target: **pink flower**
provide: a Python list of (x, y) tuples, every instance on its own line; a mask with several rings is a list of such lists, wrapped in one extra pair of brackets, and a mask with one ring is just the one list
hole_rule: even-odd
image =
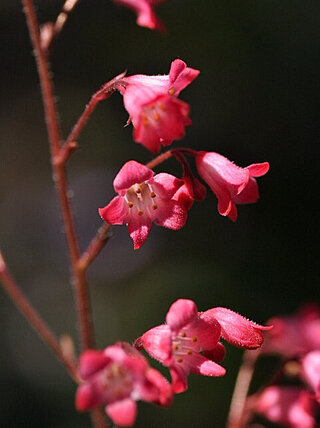
[(182, 60), (176, 59), (171, 65), (169, 75), (150, 76), (142, 75), (134, 75), (123, 79), (126, 83), (126, 87), (118, 89), (123, 93), (124, 105), (130, 116), (129, 121), (132, 122), (134, 129), (133, 134), (134, 140), (142, 144), (149, 150), (155, 153), (160, 150), (161, 144), (165, 146), (171, 144), (173, 140), (182, 138), (185, 133), (185, 126), (192, 124), (188, 116), (189, 112), (189, 105), (177, 98), (180, 92), (198, 76), (199, 71), (188, 67)]
[(196, 305), (192, 300), (180, 299), (171, 305), (166, 317), (166, 324), (155, 327), (149, 330), (136, 340), (135, 347), (144, 348), (151, 356), (170, 368), (173, 392), (178, 393), (187, 390), (187, 376), (189, 372), (209, 376), (221, 376), (225, 374), (225, 369), (217, 364), (225, 357), (225, 347), (219, 342), (220, 336), (234, 345), (248, 349), (254, 349), (260, 347), (263, 341), (261, 330), (266, 330), (272, 328), (258, 325), (228, 309), (222, 308), (214, 308), (202, 313), (198, 313)]
[(117, 4), (125, 6), (131, 9), (137, 13), (137, 24), (141, 26), (160, 31), (166, 30), (162, 23), (159, 19), (155, 14), (152, 8), (157, 5), (166, 1), (167, 0), (114, 0)]
[(206, 311), (201, 314), (201, 318), (209, 322), (218, 322), (221, 328), (221, 337), (233, 345), (245, 349), (255, 349), (260, 347), (264, 340), (262, 332), (264, 330), (268, 330), (272, 329), (272, 326), (263, 326), (251, 321), (227, 308), (217, 307)]
[(312, 399), (308, 391), (295, 387), (271, 386), (265, 389), (258, 397), (256, 404), (256, 411), (261, 414), (266, 418), (275, 423), (281, 424), (283, 426), (293, 428), (314, 428), (316, 424), (314, 416), (315, 408), (315, 403)]
[(173, 199), (173, 196), (184, 182), (169, 174), (163, 173), (155, 175), (152, 170), (137, 162), (133, 161), (128, 161), (121, 169), (113, 181), (115, 191), (120, 195), (112, 199), (108, 205), (99, 209), (99, 213), (104, 220), (111, 224), (127, 224), (129, 233), (134, 242), (134, 249), (140, 248), (145, 241), (150, 231), (152, 222), (158, 225), (166, 227), (170, 229), (177, 230), (184, 226), (187, 216), (187, 210), (180, 202)]
[(301, 363), (302, 361), (302, 377), (314, 392), (316, 400), (320, 403), (320, 350), (310, 352), (303, 357)]
[(180, 299), (171, 305), (166, 317), (167, 324), (161, 325), (151, 329), (142, 335), (137, 341), (151, 356), (159, 361), (164, 365), (170, 368), (173, 392), (178, 393), (187, 390), (187, 376), (190, 372), (207, 376), (221, 376), (225, 374), (225, 369), (210, 359), (207, 358), (199, 352), (213, 350), (218, 346), (220, 334), (220, 327), (218, 323), (214, 321), (207, 322), (199, 317), (196, 305), (193, 301), (185, 299)]
[(313, 350), (320, 350), (320, 308), (316, 305), (307, 305), (302, 307), (296, 315), (287, 317), (280, 317), (272, 318), (269, 322), (275, 327), (266, 336), (266, 340), (264, 345), (262, 348), (262, 352), (266, 354), (279, 354), (286, 358), (301, 356)]
[(237, 217), (237, 209), (236, 204), (252, 203), (257, 201), (259, 197), (257, 182), (254, 177), (262, 176), (266, 174), (269, 168), (268, 162), (253, 164), (243, 168), (239, 167), (223, 156), (217, 153), (200, 151), (195, 156), (197, 168), (200, 175), (207, 183), (218, 198), (218, 211), (221, 215), (229, 217), (232, 221), (236, 221)]
[(88, 350), (83, 353), (80, 358), (79, 372), (84, 381), (78, 388), (76, 394), (76, 408), (80, 411), (84, 411), (89, 410), (103, 403), (106, 403), (106, 412), (116, 425), (123, 426), (132, 426), (136, 418), (137, 410), (136, 400), (142, 400), (156, 403), (163, 406), (169, 406), (172, 401), (172, 391), (170, 385), (160, 373), (149, 367), (148, 363), (140, 353), (129, 344), (123, 342), (119, 342), (114, 345), (106, 348), (102, 351), (92, 350)]

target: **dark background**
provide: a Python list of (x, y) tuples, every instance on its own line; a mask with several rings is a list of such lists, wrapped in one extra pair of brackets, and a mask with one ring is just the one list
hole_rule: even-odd
[[(226, 306), (262, 324), (273, 315), (293, 312), (305, 301), (319, 299), (317, 239), (319, 182), (317, 157), (320, 133), (319, 111), (320, 39), (320, 9), (318, 0), (249, 1), (171, 0), (156, 9), (168, 29), (165, 36), (137, 26), (132, 11), (117, 6), (110, 0), (81, 0), (54, 46), (52, 65), (62, 128), (66, 136), (91, 96), (102, 84), (127, 68), (129, 74), (166, 74), (174, 58), (182, 58), (190, 66), (201, 70), (200, 76), (179, 97), (190, 103), (193, 123), (183, 140), (174, 142), (173, 147), (183, 146), (222, 153), (242, 167), (254, 162), (270, 161), (270, 172), (259, 180), (261, 199), (256, 205), (239, 206), (239, 218), (235, 224), (218, 215), (216, 197), (210, 191), (204, 202), (196, 203), (190, 212), (186, 227), (176, 233), (154, 226), (145, 245), (135, 253), (125, 227), (114, 227), (112, 239), (89, 271), (98, 345), (101, 349), (117, 340), (132, 341), (146, 330), (162, 322), (171, 303), (181, 297), (194, 299), (201, 311), (216, 306)], [(0, 9), (1, 98), (0, 103), (0, 246), (17, 281), (58, 335), (67, 332), (76, 337), (75, 315), (69, 283), (68, 258), (52, 178), (38, 79), (22, 8), (18, 1), (1, 0)], [(2, 291), (0, 297), (0, 427), (64, 428), (89, 426), (88, 415), (77, 415), (73, 405), (75, 386)], [(69, 162), (69, 180), (81, 245), (85, 247), (101, 223), (96, 208), (106, 205), (113, 196), (112, 179), (124, 162), (131, 159), (146, 163), (153, 157), (142, 146), (132, 142), (132, 127), (123, 128), (128, 117), (119, 94), (99, 105), (79, 139), (80, 149)], [(242, 352), (228, 345), (224, 364), (228, 373), (222, 380), (190, 375), (188, 392), (176, 396), (174, 405), (167, 411), (141, 402), (136, 427), (223, 427)], [(55, 18), (64, 2), (56, 0), (36, 1), (38, 17), (42, 23)], [(179, 174), (180, 169), (173, 159), (156, 169)]]

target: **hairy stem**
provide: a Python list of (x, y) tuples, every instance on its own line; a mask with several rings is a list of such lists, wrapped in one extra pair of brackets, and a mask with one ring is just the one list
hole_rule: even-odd
[(77, 382), (79, 382), (79, 378), (77, 373), (77, 369), (74, 361), (65, 355), (62, 350), (58, 340), (48, 326), (23, 293), (16, 283), (14, 279), (11, 275), (3, 258), (0, 250), (0, 281), (2, 284), (4, 289), (10, 297), (16, 306), (21, 312), (42, 339), (53, 352), (61, 363), (67, 370), (71, 377)]
[(243, 356), (243, 361), (238, 373), (238, 374), (232, 397), (226, 428), (243, 428), (243, 418), (246, 401), (249, 390), (250, 385), (254, 372), (256, 362), (259, 356), (259, 351), (246, 351)]
[(64, 146), (68, 146), (72, 142), (76, 141), (85, 125), (99, 102), (107, 98), (111, 95), (120, 87), (126, 87), (126, 82), (121, 79), (125, 76), (125, 72), (117, 76), (113, 79), (102, 86), (97, 92), (93, 94), (90, 100), (85, 109), (74, 126), (67, 139)]
[(66, 175), (64, 165), (56, 161), (60, 153), (60, 132), (54, 99), (54, 93), (48, 65), (46, 58), (41, 47), (39, 28), (32, 0), (22, 0), (27, 20), (29, 31), (35, 54), (42, 92), (47, 128), (49, 136), (52, 163), (56, 188), (58, 194), (64, 227), (65, 231), (70, 255), (74, 290), (77, 309), (79, 332), (82, 349), (92, 348), (94, 343), (88, 288), (86, 277), (83, 271), (79, 271), (77, 266), (80, 252), (76, 235), (74, 223), (68, 196)]

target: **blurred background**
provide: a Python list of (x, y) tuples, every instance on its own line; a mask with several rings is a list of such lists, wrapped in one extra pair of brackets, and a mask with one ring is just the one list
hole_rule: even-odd
[[(258, 181), (261, 198), (257, 204), (240, 206), (237, 223), (218, 215), (216, 197), (209, 191), (205, 201), (194, 204), (185, 227), (177, 233), (154, 226), (144, 246), (136, 252), (124, 226), (112, 227), (112, 238), (90, 269), (89, 274), (98, 348), (103, 348), (119, 339), (131, 342), (146, 330), (163, 322), (169, 306), (179, 297), (194, 299), (201, 311), (217, 305), (228, 307), (260, 323), (277, 314), (293, 313), (304, 301), (319, 301), (318, 260), (318, 164), (320, 91), (320, 9), (318, 0), (263, 0), (259, 1), (171, 0), (159, 6), (156, 11), (167, 27), (167, 35), (162, 35), (137, 26), (133, 12), (108, 0), (80, 0), (54, 47), (51, 61), (62, 130), (67, 135), (93, 93), (105, 82), (126, 69), (129, 74), (167, 74), (172, 60), (180, 57), (190, 66), (201, 70), (201, 74), (179, 97), (191, 105), (192, 126), (187, 128), (185, 138), (172, 146), (219, 152), (241, 166), (256, 162), (270, 161), (270, 172)], [(75, 314), (69, 282), (68, 258), (54, 189), (38, 78), (21, 4), (17, 1), (1, 0), (0, 9), (1, 58), (0, 141), (0, 245), (12, 272), (27, 295), (57, 334), (69, 333), (76, 338)], [(87, 414), (77, 414), (73, 406), (75, 386), (4, 293), (0, 290), (0, 427), (82, 428), (91, 426)], [(143, 163), (153, 159), (146, 149), (132, 141), (132, 126), (124, 128), (127, 118), (120, 95), (116, 94), (99, 105), (79, 139), (80, 149), (70, 160), (68, 173), (74, 211), (81, 244), (83, 250), (101, 224), (97, 209), (107, 204), (114, 195), (112, 180), (124, 162), (132, 158)], [(242, 351), (228, 346), (224, 364), (228, 374), (222, 379), (189, 376), (189, 391), (176, 397), (173, 405), (168, 411), (140, 402), (136, 427), (224, 427), (236, 375), (241, 361)], [(63, 4), (60, 0), (38, 0), (36, 4), (40, 23), (55, 20)], [(156, 170), (180, 174), (180, 168), (172, 158)]]

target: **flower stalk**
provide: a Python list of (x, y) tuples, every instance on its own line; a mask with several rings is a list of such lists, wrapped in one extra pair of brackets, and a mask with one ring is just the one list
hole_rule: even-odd
[(76, 366), (73, 360), (64, 354), (57, 338), (39, 314), (35, 309), (21, 290), (10, 273), (0, 251), (0, 281), (4, 289), (17, 307), (31, 325), (41, 338), (53, 352), (61, 363), (67, 370), (70, 376), (79, 384), (79, 378)]

